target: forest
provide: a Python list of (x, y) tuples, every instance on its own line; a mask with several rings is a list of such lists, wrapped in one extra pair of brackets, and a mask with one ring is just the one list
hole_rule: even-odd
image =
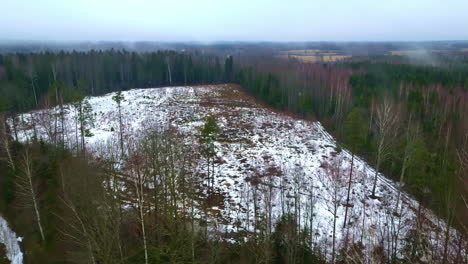
[[(76, 52), (0, 53), (0, 212), (23, 238), (22, 246), (26, 263), (315, 263), (382, 263), (425, 263), (426, 254), (433, 255), (434, 263), (465, 263), (468, 253), (463, 241), (468, 233), (468, 58), (462, 57), (442, 65), (427, 65), (399, 62), (396, 57), (359, 59), (333, 63), (304, 63), (293, 59), (285, 60), (269, 56), (255, 56), (172, 51), (138, 52), (111, 49)], [(333, 242), (333, 259), (328, 258), (325, 249), (312, 244), (309, 238), (314, 231), (300, 228), (300, 220), (293, 214), (282, 215), (272, 228), (267, 216), (260, 216), (254, 234), (237, 234), (229, 240), (223, 240), (221, 231), (212, 229), (200, 211), (206, 215), (219, 198), (215, 192), (201, 192), (197, 187), (202, 177), (193, 171), (197, 159), (206, 159), (209, 191), (210, 167), (218, 163), (214, 147), (219, 131), (216, 119), (207, 116), (197, 143), (192, 146), (182, 144), (182, 135), (175, 131), (149, 130), (139, 141), (125, 143), (120, 130), (119, 142), (107, 143), (103, 148), (113, 155), (106, 159), (95, 158), (86, 151), (87, 125), (94, 120), (88, 113), (87, 97), (112, 93), (116, 95), (112, 97), (120, 112), (123, 91), (135, 88), (208, 85), (234, 83), (269, 107), (304, 120), (320, 121), (337, 140), (339, 148), (351, 150), (353, 161), (357, 155), (376, 168), (375, 182), (379, 171), (397, 183), (398, 193), (409, 192), (422, 206), (432, 209), (447, 225), (445, 236), (450, 237), (450, 227), (461, 233), (456, 253), (449, 251), (447, 237), (442, 255), (432, 252), (427, 238), (406, 237), (400, 253), (376, 247), (368, 257), (362, 244), (355, 243), (336, 250)], [(59, 107), (56, 123), (64, 122), (63, 106), (70, 103), (77, 110), (81, 142), (76, 149), (66, 148), (59, 136), (49, 143), (35, 137), (31, 142), (19, 142), (17, 125), (28, 111)], [(375, 192), (375, 184), (368, 196), (373, 199), (386, 199)], [(412, 231), (423, 232), (422, 224)]]
[(91, 95), (98, 95), (110, 92), (137, 87), (141, 88), (177, 85), (190, 85), (217, 83), (229, 81), (233, 78), (232, 61), (226, 61), (215, 56), (203, 56), (191, 55), (169, 51), (163, 51), (140, 54), (135, 52), (128, 52), (120, 50), (92, 51), (87, 52), (31, 53), (0, 54), (0, 65), (1, 101), (3, 106), (3, 110), (22, 111), (37, 108), (45, 103), (57, 104), (71, 101), (76, 94)]
[[(378, 169), (398, 182), (427, 206), (432, 208), (450, 224), (456, 225), (466, 231), (466, 225), (468, 213), (466, 205), (467, 189), (466, 161), (463, 157), (468, 139), (468, 78), (468, 70), (465, 58), (450, 66), (434, 66), (394, 63), (373, 62), (371, 57), (369, 61), (349, 62), (334, 64), (303, 64), (294, 61), (287, 63), (272, 61), (257, 64), (256, 67), (248, 66), (251, 62), (243, 62), (247, 65), (239, 71), (239, 81), (242, 86), (266, 102), (278, 108), (293, 111), (304, 117), (320, 120), (342, 143), (344, 147), (351, 147), (358, 154), (364, 157)], [(358, 142), (349, 137), (348, 124), (358, 122), (362, 123), (362, 129), (366, 139)]]

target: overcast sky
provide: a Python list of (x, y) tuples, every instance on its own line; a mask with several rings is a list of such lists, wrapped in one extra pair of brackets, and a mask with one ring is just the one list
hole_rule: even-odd
[(200, 41), (204, 42), (219, 41), (381, 41), (464, 40), (468, 40), (468, 0), (231, 0), (227, 1), (221, 0), (0, 0), (0, 40), (36, 40), (73, 41), (91, 40), (156, 41)]

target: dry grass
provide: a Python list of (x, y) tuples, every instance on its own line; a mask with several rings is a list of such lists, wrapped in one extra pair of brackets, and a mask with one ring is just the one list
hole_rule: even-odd
[(351, 55), (342, 54), (335, 52), (323, 52), (319, 50), (315, 49), (306, 49), (302, 50), (292, 50), (282, 51), (278, 52), (278, 57), (285, 59), (292, 59), (290, 58), (296, 59), (302, 62), (311, 63), (335, 62), (343, 60), (351, 57)]
[(279, 54), (288, 55), (288, 54), (301, 55), (310, 55), (320, 53), (320, 50), (316, 49), (304, 49), (302, 50), (292, 50), (280, 51)]
[(286, 59), (291, 58), (293, 58), (303, 62), (310, 63), (330, 62), (334, 62), (341, 61), (343, 60), (351, 57), (351, 55), (328, 55), (324, 54), (316, 55), (287, 55), (279, 56)]

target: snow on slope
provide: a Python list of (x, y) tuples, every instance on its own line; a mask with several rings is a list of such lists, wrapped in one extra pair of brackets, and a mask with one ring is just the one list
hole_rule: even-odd
[[(398, 233), (401, 241), (412, 227), (418, 208), (418, 203), (406, 194), (402, 195), (400, 217), (393, 215), (397, 194), (396, 184), (379, 174), (377, 189), (378, 200), (369, 198), (375, 171), (361, 159), (356, 158), (353, 175), (352, 190), (348, 216), (350, 223), (348, 231), (343, 229), (344, 209), (351, 156), (347, 151), (337, 152), (335, 140), (326, 132), (320, 123), (301, 120), (274, 111), (257, 103), (235, 86), (221, 85), (215, 86), (158, 88), (150, 89), (136, 89), (123, 92), (125, 100), (122, 104), (126, 139), (136, 138), (149, 127), (174, 127), (184, 134), (187, 142), (195, 142), (205, 118), (209, 115), (216, 116), (222, 132), (217, 142), (216, 183), (216, 190), (225, 197), (224, 205), (212, 208), (213, 216), (212, 223), (217, 223), (218, 230), (234, 234), (241, 230), (253, 231), (254, 221), (254, 197), (261, 214), (271, 214), (274, 219), (287, 212), (297, 214), (301, 226), (311, 229), (311, 240), (318, 245), (331, 247), (332, 241), (334, 200), (338, 205), (336, 213), (337, 246), (346, 236), (353, 242), (362, 242), (368, 250), (374, 246), (391, 247), (391, 235)], [(97, 150), (103, 141), (117, 141), (118, 121), (117, 105), (112, 99), (113, 93), (104, 96), (88, 98), (95, 115), (95, 127), (90, 130), (95, 135), (85, 139), (88, 150)], [(37, 136), (45, 140), (53, 140), (51, 111), (38, 111), (23, 116), (19, 125), (18, 138), (23, 141), (33, 136), (31, 116), (35, 118)], [(445, 225), (429, 211), (422, 209), (428, 220), (430, 240), (436, 252), (442, 250)], [(68, 106), (65, 132), (67, 145), (73, 149), (76, 145), (75, 112)], [(452, 230), (450, 242), (454, 251), (458, 233)], [(204, 171), (205, 164), (200, 160), (199, 171)], [(329, 178), (338, 170), (339, 179)]]
[(23, 262), (23, 255), (19, 246), (19, 241), (21, 241), (21, 238), (17, 238), (16, 234), (9, 228), (8, 224), (4, 218), (0, 215), (0, 243), (5, 245), (6, 251), (6, 256), (9, 261), (13, 264), (22, 264)]

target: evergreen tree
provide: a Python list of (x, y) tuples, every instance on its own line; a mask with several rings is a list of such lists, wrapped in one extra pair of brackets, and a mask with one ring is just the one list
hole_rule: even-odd
[(78, 150), (78, 130), (80, 131), (81, 145), (81, 150), (84, 154), (85, 150), (85, 137), (90, 137), (94, 135), (90, 132), (90, 128), (94, 126), (94, 117), (92, 107), (89, 102), (84, 95), (86, 87), (86, 83), (84, 80), (80, 80), (78, 86), (72, 93), (72, 105), (75, 110), (75, 131), (77, 146)]
[(125, 99), (122, 93), (122, 91), (118, 91), (112, 98), (117, 104), (118, 108), (119, 118), (119, 132), (120, 146), (121, 152), (122, 158), (124, 154), (123, 137), (123, 126), (121, 108), (121, 104), (124, 99)]
[(232, 56), (228, 56), (225, 60), (225, 68), (224, 66), (225, 73), (225, 80), (226, 82), (230, 82), (233, 81), (233, 58)]
[[(214, 185), (214, 163), (213, 159), (216, 155), (216, 151), (214, 143), (217, 139), (220, 132), (220, 129), (214, 116), (207, 117), (203, 128), (201, 132), (200, 141), (202, 148), (202, 152), (207, 160), (207, 178), (209, 183), (211, 183), (211, 192)], [(210, 164), (212, 168), (211, 173), (213, 175), (210, 175)]]

